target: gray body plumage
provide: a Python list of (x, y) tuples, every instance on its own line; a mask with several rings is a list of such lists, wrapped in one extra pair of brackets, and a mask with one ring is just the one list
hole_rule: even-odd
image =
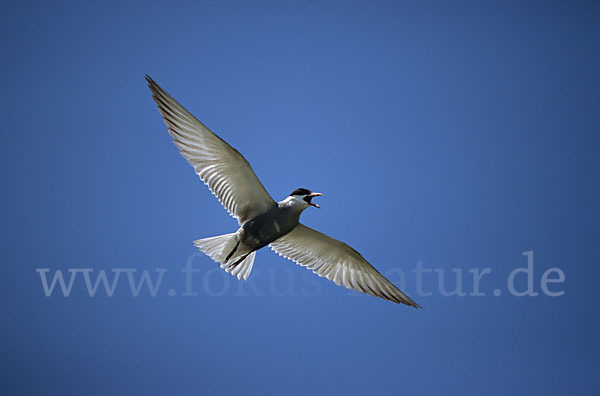
[(296, 206), (290, 204), (284, 200), (274, 205), (264, 213), (257, 216), (243, 224), (241, 228), (240, 242), (253, 251), (261, 248), (267, 245), (290, 232), (298, 225), (300, 215), (302, 210)]

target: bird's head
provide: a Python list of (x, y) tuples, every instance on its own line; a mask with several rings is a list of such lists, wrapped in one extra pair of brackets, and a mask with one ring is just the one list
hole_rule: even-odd
[(321, 193), (313, 192), (305, 188), (299, 188), (290, 193), (290, 198), (295, 201), (302, 205), (305, 205), (305, 207), (312, 206), (319, 208), (317, 204), (311, 202), (312, 198), (323, 195)]

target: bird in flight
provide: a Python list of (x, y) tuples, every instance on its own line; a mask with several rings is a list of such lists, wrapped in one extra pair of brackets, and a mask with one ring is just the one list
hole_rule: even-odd
[(421, 307), (388, 280), (363, 258), (361, 254), (346, 244), (300, 223), (299, 218), (302, 212), (310, 206), (320, 208), (311, 199), (323, 195), (304, 188), (295, 189), (287, 198), (279, 202), (274, 201), (259, 180), (246, 159), (235, 149), (207, 128), (146, 74), (148, 85), (169, 132), (181, 154), (194, 168), (196, 173), (230, 214), (237, 219), (240, 227), (236, 232), (194, 241), (194, 245), (216, 262), (226, 271), (240, 279), (247, 279), (253, 267), (256, 251), (268, 245), (277, 253), (311, 270), (315, 273), (349, 289), (355, 290), (398, 303), (402, 303), (417, 308)]

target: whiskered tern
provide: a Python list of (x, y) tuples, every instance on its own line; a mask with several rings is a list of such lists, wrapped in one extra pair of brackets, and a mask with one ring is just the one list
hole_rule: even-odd
[(253, 267), (256, 251), (268, 245), (277, 253), (311, 270), (316, 274), (345, 287), (398, 303), (420, 308), (416, 303), (384, 277), (355, 250), (342, 242), (301, 224), (299, 218), (302, 212), (310, 206), (320, 208), (311, 199), (323, 195), (304, 188), (298, 188), (282, 201), (275, 202), (258, 179), (247, 160), (235, 149), (211, 131), (191, 114), (148, 76), (146, 77), (149, 87), (170, 134), (183, 157), (194, 167), (196, 173), (230, 214), (237, 219), (240, 226), (234, 233), (197, 240), (193, 243), (226, 271), (240, 279), (247, 279)]

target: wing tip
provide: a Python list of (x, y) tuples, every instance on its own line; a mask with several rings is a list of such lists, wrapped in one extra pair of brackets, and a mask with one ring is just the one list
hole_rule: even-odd
[(407, 296), (405, 298), (399, 299), (395, 301), (394, 302), (403, 304), (416, 309), (422, 309), (422, 306), (421, 306)]
[(159, 85), (147, 74), (145, 74), (145, 79), (148, 85), (148, 86), (152, 93), (155, 100), (156, 101), (158, 93), (159, 93), (161, 89)]

